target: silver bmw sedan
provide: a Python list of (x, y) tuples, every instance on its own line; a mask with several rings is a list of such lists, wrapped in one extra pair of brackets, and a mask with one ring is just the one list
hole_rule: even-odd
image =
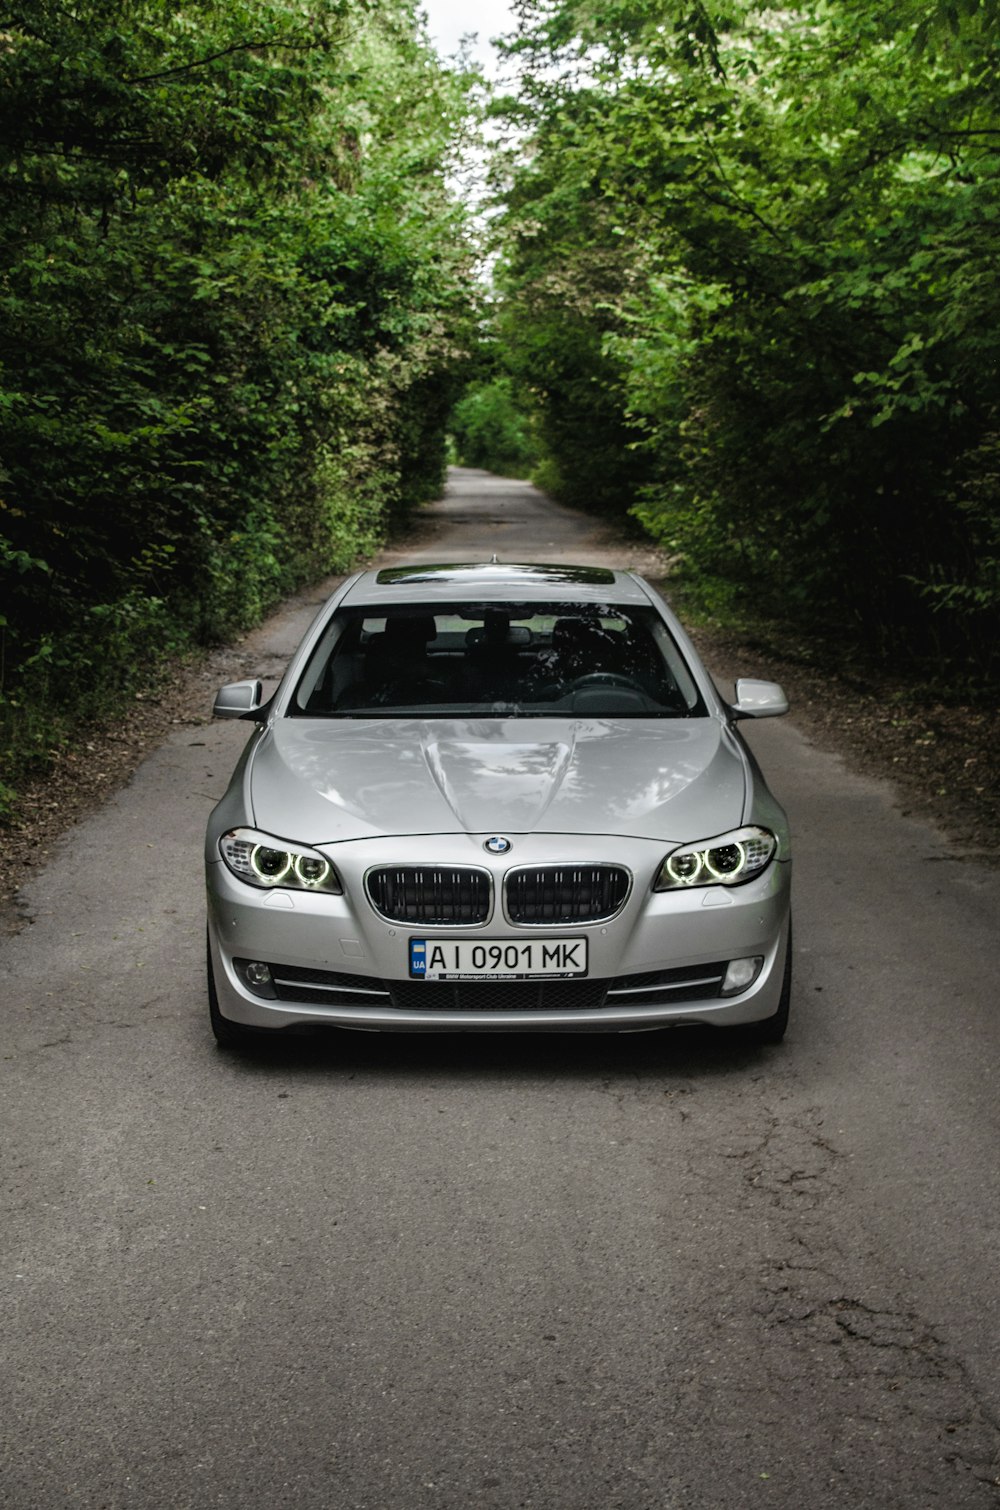
[(732, 705), (722, 700), (679, 623), (649, 584), (633, 573), (593, 566), (492, 563), (396, 567), (354, 575), (324, 605), (266, 704), (258, 681), (221, 688), (215, 714), (249, 720), (255, 728), (207, 831), (208, 989), (212, 1029), (220, 1046), (262, 1042), (267, 1031), (327, 1026), (384, 1031), (639, 1031), (684, 1023), (730, 1027), (765, 1043), (780, 1040), (786, 1028), (791, 984), (790, 845), (787, 820), (740, 735), (738, 720), (784, 713), (788, 702), (775, 683), (741, 679)]

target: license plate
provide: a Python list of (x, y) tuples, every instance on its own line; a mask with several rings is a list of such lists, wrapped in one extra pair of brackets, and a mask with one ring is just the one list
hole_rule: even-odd
[(542, 978), (563, 978), (586, 975), (588, 964), (587, 938), (521, 940), (431, 940), (412, 938), (409, 942), (410, 978), (434, 980), (464, 979), (507, 980)]

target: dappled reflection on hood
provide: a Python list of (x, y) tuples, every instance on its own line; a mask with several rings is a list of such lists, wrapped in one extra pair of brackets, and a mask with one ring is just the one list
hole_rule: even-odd
[(388, 834), (509, 831), (596, 832), (678, 839), (697, 838), (741, 821), (744, 796), (744, 768), (731, 736), (716, 719), (676, 720), (392, 720), (380, 721), (279, 720), (261, 742), (254, 756), (251, 779), (255, 822), (269, 832), (317, 843)]

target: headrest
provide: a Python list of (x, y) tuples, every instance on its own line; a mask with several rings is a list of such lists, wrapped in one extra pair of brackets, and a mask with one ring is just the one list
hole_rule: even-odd
[(393, 645), (404, 645), (418, 643), (426, 645), (430, 641), (436, 638), (437, 628), (433, 614), (416, 614), (396, 614), (387, 619), (385, 633), (387, 643)]

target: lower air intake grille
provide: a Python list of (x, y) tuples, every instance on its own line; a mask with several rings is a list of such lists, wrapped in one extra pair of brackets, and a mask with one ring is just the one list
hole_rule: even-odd
[(274, 964), (270, 967), (278, 1001), (326, 1006), (334, 1009), (349, 1006), (387, 1006), (391, 1003), (385, 982), (379, 978), (301, 967)]
[(630, 879), (629, 872), (620, 867), (594, 865), (535, 868), (513, 871), (506, 880), (506, 911), (511, 922), (517, 924), (558, 925), (599, 921), (611, 917), (621, 908), (628, 894)]
[(326, 1007), (332, 1010), (353, 1007), (375, 1007), (445, 1012), (563, 1010), (591, 1010), (607, 1006), (651, 1006), (718, 998), (727, 964), (723, 962), (622, 976), (614, 979), (550, 980), (499, 982), (456, 981), (450, 982), (389, 980), (339, 972), (274, 964), (270, 967), (277, 997), (282, 1002)]
[(478, 1011), (586, 1010), (603, 1006), (608, 984), (607, 980), (579, 981), (521, 981), (506, 983), (454, 982), (388, 982), (394, 1006), (400, 1009), (473, 1012)]
[(728, 962), (722, 961), (694, 967), (673, 968), (656, 972), (639, 973), (620, 977), (611, 982), (608, 994), (608, 1005), (666, 1005), (675, 1000), (691, 1001), (713, 999), (720, 995)]
[(369, 898), (375, 910), (388, 920), (412, 924), (473, 925), (486, 921), (490, 912), (490, 878), (488, 872), (460, 867), (446, 868), (426, 867), (387, 867), (370, 872), (366, 884)]

